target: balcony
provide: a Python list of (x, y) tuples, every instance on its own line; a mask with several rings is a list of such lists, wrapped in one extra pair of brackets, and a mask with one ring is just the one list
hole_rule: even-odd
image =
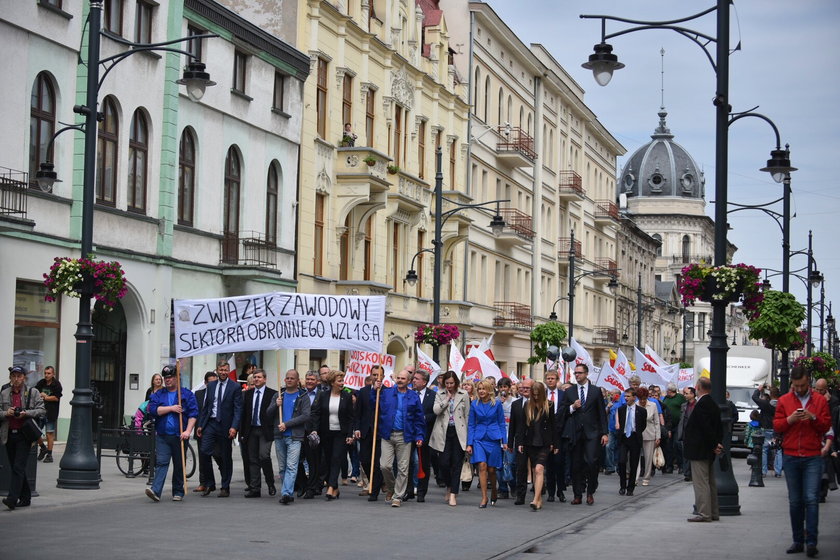
[(388, 190), (399, 180), (398, 175), (389, 173), (387, 167), (391, 162), (390, 157), (369, 147), (343, 147), (336, 149), (335, 171), (336, 183), (333, 191), (339, 204), (338, 210), (341, 215), (346, 215), (349, 211), (358, 206), (364, 206), (371, 211), (385, 208)]
[(225, 232), (220, 242), (220, 265), (237, 266), (255, 268), (278, 269), (278, 255), (281, 251), (274, 242), (268, 241), (262, 233), (251, 231), (245, 231), (237, 233)]
[[(568, 266), (568, 262), (572, 239), (571, 237), (562, 237), (558, 239), (558, 261), (560, 266), (564, 267)], [(576, 259), (583, 259), (582, 246), (580, 240), (574, 240), (574, 255)]]
[(585, 191), (582, 185), (582, 177), (574, 171), (559, 171), (559, 185), (558, 194), (561, 200), (574, 201), (579, 201), (585, 199)]
[(531, 243), (535, 235), (535, 231), (532, 228), (532, 217), (522, 211), (512, 208), (500, 208), (499, 213), (505, 221), (505, 227), (501, 234), (496, 236), (497, 241), (513, 244), (526, 244)]
[(693, 263), (700, 263), (702, 262), (708, 264), (713, 263), (714, 259), (712, 255), (676, 255), (671, 257), (671, 265), (678, 264), (687, 265)]
[(497, 329), (505, 329), (524, 330), (533, 328), (533, 319), (530, 306), (514, 302), (494, 302), (494, 313), (493, 326)]
[(619, 220), (619, 211), (618, 206), (615, 202), (608, 200), (600, 200), (595, 201), (594, 218), (596, 223), (612, 223)]
[(520, 167), (532, 167), (538, 156), (534, 150), (534, 139), (519, 127), (499, 126), (497, 132), (499, 139), (497, 143), (497, 159), (501, 162), (513, 168)]
[(608, 347), (612, 347), (616, 346), (618, 342), (617, 329), (613, 327), (605, 326), (596, 326), (594, 331), (593, 344), (606, 346)]
[(0, 231), (32, 231), (34, 223), (31, 219), (27, 219), (27, 201), (29, 186), (28, 173), (7, 168), (0, 166)]
[(593, 269), (599, 271), (603, 272), (603, 276), (597, 276), (602, 279), (608, 280), (613, 276), (618, 278), (619, 274), (618, 269), (617, 262), (608, 258), (596, 258)]

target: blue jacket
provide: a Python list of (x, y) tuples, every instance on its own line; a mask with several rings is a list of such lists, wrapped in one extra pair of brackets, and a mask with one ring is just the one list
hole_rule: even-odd
[(498, 401), (493, 405), (476, 400), (470, 408), (468, 427), (467, 445), (473, 446), (476, 441), (500, 441), (504, 444), (507, 444), (507, 430), (502, 402)]
[[(423, 408), (417, 393), (410, 389), (406, 389), (404, 400), (403, 436), (406, 443), (425, 440), (426, 426)], [(378, 434), (381, 439), (390, 439), (393, 428), (397, 407), (397, 386), (381, 389), (380, 394)], [(375, 406), (376, 391), (370, 391), (370, 399), (372, 406)]]
[[(170, 406), (168, 400), (168, 391), (165, 387), (151, 394), (147, 412), (155, 418), (156, 433), (160, 435), (167, 435), (166, 427), (168, 418), (172, 415), (175, 417), (175, 424), (178, 425), (178, 414), (171, 412), (161, 416), (157, 415), (159, 406)], [(183, 425), (181, 429), (186, 429), (189, 418), (197, 418), (199, 413), (196, 399), (193, 393), (188, 389), (181, 387), (181, 403), (183, 411)]]

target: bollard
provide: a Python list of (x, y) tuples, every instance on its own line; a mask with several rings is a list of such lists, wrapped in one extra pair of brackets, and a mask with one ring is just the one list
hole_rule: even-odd
[(747, 463), (752, 467), (751, 478), (749, 485), (751, 487), (764, 487), (762, 468), (762, 450), (765, 437), (762, 433), (757, 433), (752, 435), (753, 444), (754, 444), (751, 452), (747, 459)]

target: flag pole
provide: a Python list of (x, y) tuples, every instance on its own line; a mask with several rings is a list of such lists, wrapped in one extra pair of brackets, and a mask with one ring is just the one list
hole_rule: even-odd
[(381, 383), (384, 379), (384, 370), (381, 370), (383, 374), (383, 380), (380, 381), (380, 386), (376, 391), (375, 413), (374, 417), (373, 436), (370, 473), (368, 488), (368, 493), (372, 495), (373, 482), (375, 477), (374, 473), (376, 456), (376, 449), (378, 437), (378, 424), (380, 400), (380, 394), (382, 386)]
[[(187, 478), (185, 460), (185, 454), (184, 441), (181, 435), (183, 432), (183, 414), (180, 410), (178, 414), (179, 418), (179, 434), (180, 450), (182, 471), (184, 488), (184, 493), (188, 492), (187, 483)], [(176, 360), (176, 374), (178, 393), (178, 404), (180, 409), (182, 406), (181, 388), (180, 367), (181, 367), (180, 360)]]

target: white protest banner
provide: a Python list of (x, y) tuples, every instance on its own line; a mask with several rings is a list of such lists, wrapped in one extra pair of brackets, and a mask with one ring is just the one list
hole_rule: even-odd
[(610, 366), (609, 361), (605, 361), (600, 369), (597, 378), (593, 379), (592, 383), (597, 386), (605, 388), (608, 390), (616, 389), (622, 392), (626, 390), (629, 386), (629, 383), (625, 377), (617, 372)]
[(690, 386), (694, 386), (695, 381), (694, 376), (694, 368), (681, 368), (679, 371), (677, 380), (676, 381), (677, 387), (681, 390), (685, 388)]
[(579, 364), (583, 363), (587, 365), (591, 369), (595, 366), (588, 351), (573, 338), (570, 338), (570, 344), (571, 348), (575, 351), (576, 355), (575, 364)]
[(416, 345), (417, 366), (419, 369), (423, 369), (429, 372), (433, 376), (442, 370), (439, 365), (429, 356), (422, 351), (418, 345)]
[(623, 351), (619, 349), (617, 352), (617, 355), (613, 369), (618, 373), (626, 378), (631, 374), (631, 367), (629, 361)]
[(667, 384), (667, 380), (663, 378), (658, 367), (642, 353), (638, 348), (634, 348), (635, 360), (637, 366), (636, 373), (639, 376), (642, 383), (647, 386), (652, 385), (656, 385), (660, 386)]
[(383, 346), (383, 333), (386, 296), (335, 296), (274, 292), (265, 294), (198, 300), (174, 300), (176, 358), (202, 354), (258, 350), (318, 348), (332, 350), (355, 350), (378, 352)]
[(383, 385), (390, 386), (395, 362), (395, 356), (388, 354), (382, 354), (374, 352), (358, 351), (351, 351), (349, 354), (349, 359), (345, 367), (345, 371), (344, 386), (353, 389), (361, 389), (365, 384), (365, 379), (369, 376), (372, 366), (382, 366), (384, 372), (384, 378)]

